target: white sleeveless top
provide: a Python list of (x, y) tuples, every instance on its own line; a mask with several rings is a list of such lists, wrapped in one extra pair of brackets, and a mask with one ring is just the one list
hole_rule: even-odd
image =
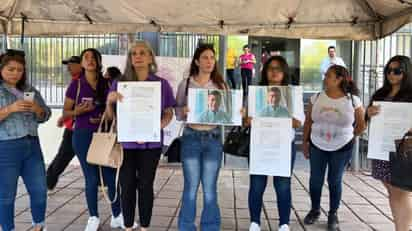
[(320, 94), (316, 94), (311, 97), (312, 109), (311, 117), (313, 122), (311, 130), (311, 140), (314, 145), (324, 151), (336, 151), (344, 146), (354, 138), (354, 131), (353, 124), (355, 120), (355, 109), (361, 107), (362, 103), (359, 97), (354, 95), (352, 97), (348, 96), (342, 97), (338, 99), (334, 99), (327, 96), (325, 92), (321, 92)]

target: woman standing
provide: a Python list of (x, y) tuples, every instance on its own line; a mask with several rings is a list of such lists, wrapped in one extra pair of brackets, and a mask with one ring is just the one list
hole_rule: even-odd
[[(136, 203), (136, 189), (138, 192), (138, 202), (141, 230), (144, 231), (148, 229), (151, 220), (154, 196), (153, 187), (157, 168), (162, 150), (162, 146), (163, 138), (160, 142), (151, 142), (143, 143), (138, 141), (132, 142), (122, 143), (124, 150), (124, 158), (120, 173), (122, 206), (125, 225), (125, 230), (130, 231), (135, 227), (134, 222)], [(149, 81), (160, 82), (161, 86), (161, 112), (162, 110), (161, 125), (162, 129), (168, 125), (173, 117), (173, 109), (175, 102), (172, 89), (167, 80), (159, 77), (155, 74), (157, 70), (157, 65), (155, 59), (155, 55), (149, 43), (142, 41), (138, 41), (133, 45), (129, 51), (126, 65), (125, 74), (121, 77), (119, 81)], [(116, 81), (112, 85), (111, 92), (108, 97), (108, 106), (106, 111), (109, 118), (113, 118), (114, 114), (114, 104), (123, 97), (117, 91), (118, 82)]]
[[(250, 182), (248, 200), (251, 224), (249, 230), (252, 231), (260, 231), (260, 220), (263, 200), (263, 196), (267, 182), (267, 175), (250, 175)], [(273, 184), (276, 190), (276, 194), (279, 217), (279, 231), (288, 231), (290, 218), (292, 196), (291, 193), (291, 177), (273, 176)], [(264, 65), (262, 71), (262, 78), (259, 86), (286, 86), (290, 84), (289, 70), (287, 62), (282, 56), (271, 56)], [(300, 118), (293, 118), (293, 128), (297, 128), (301, 126), (304, 121), (304, 115), (301, 115)], [(292, 176), (294, 162), (296, 155), (296, 150), (294, 141), (292, 141), (291, 172)], [(278, 116), (281, 117), (290, 117), (286, 110), (286, 114)]]
[[(196, 227), (195, 223), (197, 194), (200, 182), (203, 188), (203, 200), (204, 204), (200, 222), (201, 230), (214, 231), (220, 230), (221, 219), (217, 196), (217, 182), (222, 159), (222, 147), (220, 127), (213, 125), (187, 124), (183, 131), (181, 149), (181, 155), (183, 167), (184, 183), (184, 189), (182, 197), (182, 205), (179, 216), (178, 227), (179, 231), (195, 231)], [(176, 99), (177, 103), (176, 114), (178, 120), (186, 120), (187, 112), (190, 110), (187, 106), (187, 94), (188, 88), (219, 89), (227, 89), (222, 77), (218, 70), (216, 63), (215, 51), (212, 45), (203, 44), (198, 47), (195, 52), (191, 63), (190, 72), (190, 76), (182, 81), (179, 85)]]
[(47, 194), (45, 167), (38, 136), (38, 124), (46, 121), (50, 118), (51, 112), (38, 91), (26, 83), (26, 76), (24, 52), (9, 50), (6, 53), (0, 56), (0, 170), (0, 226), (3, 231), (11, 231), (15, 230), (14, 217), (14, 206), (19, 175), (21, 176), (27, 189), (30, 199), (30, 205), (34, 229), (36, 231), (44, 230)]
[(342, 66), (335, 65), (330, 67), (326, 73), (324, 81), (325, 90), (311, 97), (304, 127), (304, 143), (303, 145), (305, 158), (310, 158), (310, 194), (312, 206), (310, 211), (304, 219), (304, 223), (308, 225), (312, 224), (317, 221), (320, 215), (320, 202), (326, 167), (328, 168), (328, 183), (330, 198), (330, 207), (328, 217), (328, 230), (338, 230), (338, 218), (337, 213), (340, 203), (342, 192), (342, 180), (345, 167), (348, 163), (352, 155), (353, 145), (354, 138), (363, 132), (366, 127), (364, 117), (364, 110), (358, 94), (358, 90), (355, 84), (351, 79), (348, 71)]
[[(394, 56), (389, 60), (384, 69), (384, 80), (383, 87), (377, 90), (372, 97), (369, 107), (367, 109), (367, 120), (379, 113), (379, 107), (372, 105), (374, 101), (406, 102), (412, 102), (412, 67), (410, 58), (403, 56)], [(410, 226), (412, 226), (412, 194), (409, 192), (390, 184), (391, 175), (390, 172), (390, 162), (381, 160), (372, 160), (372, 176), (376, 179), (381, 180), (388, 192), (390, 205), (395, 225), (396, 231), (409, 231)]]
[(256, 63), (256, 59), (254, 54), (250, 53), (249, 46), (244, 44), (243, 48), (244, 52), (243, 54), (239, 56), (239, 60), (241, 71), (242, 84), (243, 92), (245, 96), (248, 94), (248, 86), (252, 84), (252, 80), (254, 65)]
[[(77, 81), (72, 81), (66, 92), (66, 98), (64, 104), (64, 117), (75, 117), (75, 122), (73, 134), (73, 148), (78, 158), (85, 178), (86, 198), (89, 214), (88, 222), (85, 231), (96, 231), (100, 225), (100, 221), (98, 211), (98, 183), (99, 179), (98, 166), (87, 163), (86, 159), (88, 150), (92, 139), (93, 132), (97, 131), (102, 114), (105, 109), (106, 98), (108, 91), (108, 83), (103, 77), (101, 70), (102, 69), (101, 54), (95, 49), (89, 48), (82, 51), (81, 56), (82, 73)], [(123, 218), (121, 214), (120, 200), (118, 199), (111, 204), (112, 211), (111, 228), (117, 228), (123, 227)], [(107, 184), (110, 198), (114, 198), (115, 192), (115, 169), (103, 167), (103, 171), (104, 183)]]

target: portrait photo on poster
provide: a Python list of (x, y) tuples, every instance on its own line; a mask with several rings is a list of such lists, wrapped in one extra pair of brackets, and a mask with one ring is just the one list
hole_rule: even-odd
[(248, 113), (250, 117), (270, 117), (289, 118), (291, 117), (296, 118), (300, 118), (304, 116), (303, 107), (303, 92), (301, 86), (249, 86), (248, 107)]
[(188, 123), (198, 124), (219, 125), (241, 125), (242, 94), (242, 90), (231, 90), (231, 91), (211, 89), (194, 89), (190, 88), (188, 94), (188, 104), (189, 110), (188, 119)]

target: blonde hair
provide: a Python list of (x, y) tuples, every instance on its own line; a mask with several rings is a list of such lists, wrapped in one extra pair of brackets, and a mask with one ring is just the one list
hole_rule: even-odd
[(143, 46), (149, 53), (152, 57), (152, 62), (149, 66), (149, 74), (155, 74), (157, 71), (158, 67), (155, 58), (155, 53), (151, 46), (147, 41), (143, 40), (137, 40), (129, 47), (126, 63), (126, 65), (123, 76), (119, 79), (122, 81), (133, 81), (138, 80), (138, 77), (134, 69), (132, 62), (132, 54), (134, 49), (139, 46)]

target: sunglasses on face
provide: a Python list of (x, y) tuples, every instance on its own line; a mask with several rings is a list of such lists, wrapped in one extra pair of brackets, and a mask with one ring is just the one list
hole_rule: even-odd
[(401, 75), (403, 73), (403, 69), (398, 67), (399, 68), (388, 68), (386, 72), (387, 75), (388, 73), (388, 75), (392, 73), (395, 75)]

